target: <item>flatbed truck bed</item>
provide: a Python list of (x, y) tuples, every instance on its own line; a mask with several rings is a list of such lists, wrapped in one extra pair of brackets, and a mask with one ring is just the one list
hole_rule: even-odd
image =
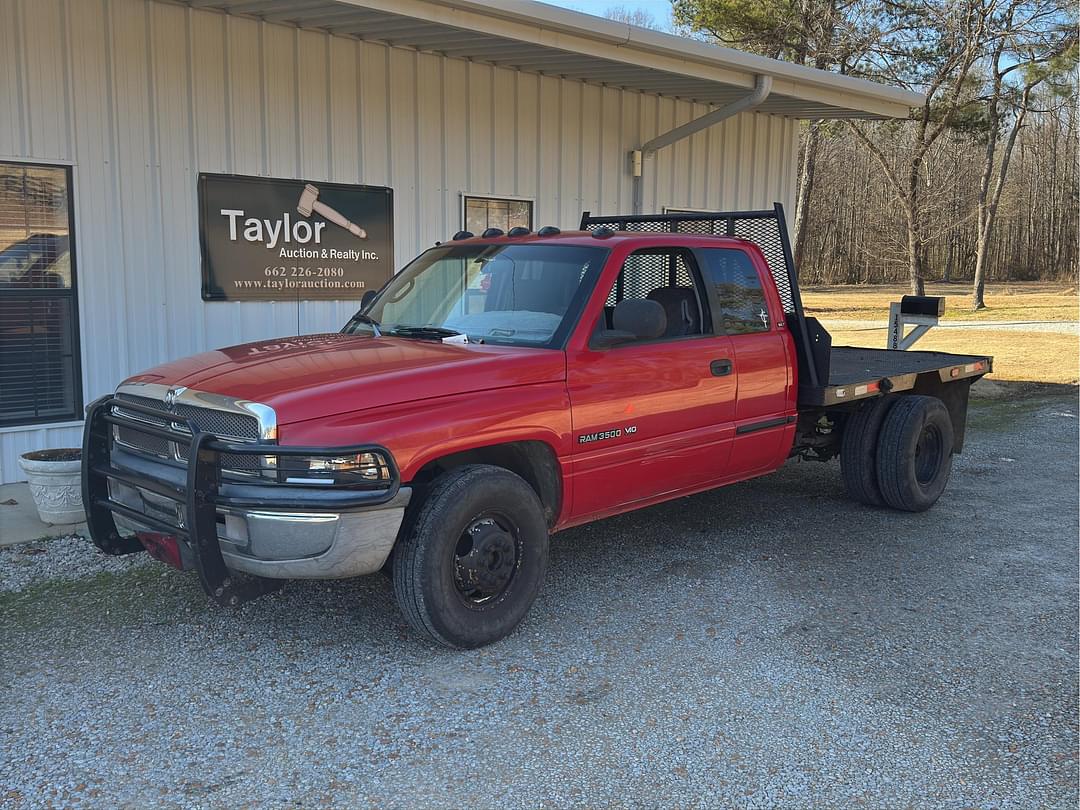
[(962, 355), (943, 352), (882, 349), (862, 347), (841, 346), (830, 348), (827, 384), (823, 386), (800, 385), (800, 405), (829, 406), (880, 395), (885, 393), (906, 391), (914, 388), (921, 373), (937, 372), (942, 383), (984, 375), (992, 370), (992, 357), (979, 355)]

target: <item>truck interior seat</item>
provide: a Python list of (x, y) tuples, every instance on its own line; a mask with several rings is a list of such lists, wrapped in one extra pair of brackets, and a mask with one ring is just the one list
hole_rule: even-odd
[(648, 295), (646, 299), (658, 302), (663, 308), (667, 317), (667, 326), (663, 337), (676, 337), (701, 333), (700, 313), (696, 294), (692, 287), (670, 286), (653, 289)]
[(635, 298), (623, 299), (613, 310), (613, 330), (633, 334), (640, 340), (651, 340), (665, 336), (668, 325), (664, 309), (657, 301)]

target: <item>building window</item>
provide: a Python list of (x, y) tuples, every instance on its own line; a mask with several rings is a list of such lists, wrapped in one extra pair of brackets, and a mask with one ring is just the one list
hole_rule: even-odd
[(471, 196), (465, 195), (463, 199), (463, 225), (464, 229), (478, 235), (488, 228), (498, 228), (506, 232), (512, 228), (520, 226), (532, 229), (533, 215), (533, 201), (529, 200)]
[(73, 237), (70, 168), (0, 161), (0, 426), (67, 420), (81, 417), (81, 394), (77, 327), (76, 274)]

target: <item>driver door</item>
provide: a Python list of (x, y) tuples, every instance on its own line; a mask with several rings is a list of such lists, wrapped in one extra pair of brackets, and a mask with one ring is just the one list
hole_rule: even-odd
[(631, 504), (662, 498), (669, 493), (703, 488), (726, 475), (734, 430), (736, 387), (731, 339), (714, 332), (707, 299), (693, 254), (682, 247), (639, 250), (627, 256), (609, 289), (605, 307), (596, 326), (609, 329), (612, 311), (623, 299), (638, 298), (654, 301), (665, 310), (666, 327), (662, 336), (601, 349), (594, 343), (568, 355), (567, 381), (571, 403), (573, 435), (574, 518), (616, 513)]

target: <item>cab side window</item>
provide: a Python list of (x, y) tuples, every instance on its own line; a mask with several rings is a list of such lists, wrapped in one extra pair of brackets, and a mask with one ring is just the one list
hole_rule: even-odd
[(743, 334), (768, 331), (770, 327), (770, 315), (759, 275), (750, 258), (744, 251), (732, 249), (704, 249), (699, 252), (703, 262), (702, 271), (709, 293), (714, 322), (727, 334)]
[(636, 299), (652, 301), (660, 305), (666, 317), (666, 325), (660, 339), (667, 339), (711, 333), (709, 319), (703, 305), (704, 297), (701, 290), (693, 254), (688, 249), (673, 248), (649, 248), (636, 251), (627, 257), (614, 284), (607, 297), (604, 318), (597, 327), (613, 329), (613, 312), (621, 302)]

